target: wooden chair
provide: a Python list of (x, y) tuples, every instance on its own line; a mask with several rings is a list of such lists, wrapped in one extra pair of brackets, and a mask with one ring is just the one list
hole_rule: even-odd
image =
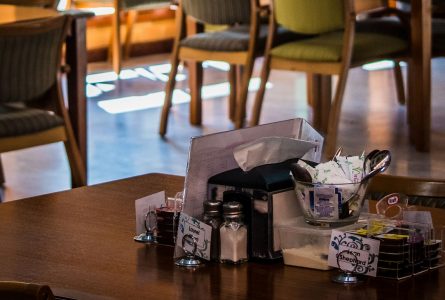
[[(405, 40), (408, 44), (410, 40), (410, 18), (409, 14), (402, 10), (397, 9), (395, 5), (389, 1), (375, 0), (362, 0), (356, 2), (357, 6), (355, 10), (364, 12), (356, 22), (356, 32), (367, 33), (375, 33), (393, 36)], [(409, 50), (399, 59), (395, 59), (393, 68), (397, 95), (397, 99), (400, 105), (406, 105), (406, 94), (404, 86), (404, 81), (400, 63), (401, 60), (409, 61)]]
[(409, 204), (423, 206), (441, 208), (445, 208), (445, 180), (428, 179), (422, 178), (408, 177), (389, 175), (379, 175), (373, 178), (368, 188), (368, 193), (371, 199), (378, 200), (384, 196), (391, 193), (401, 193), (407, 195), (409, 200)]
[[(172, 102), (172, 95), (176, 82), (175, 78), (180, 60), (185, 62), (194, 69), (190, 73), (189, 78), (191, 98), (190, 109), (190, 122), (194, 125), (200, 125), (202, 118), (201, 92), (202, 82), (202, 62), (206, 60), (224, 61), (230, 64), (229, 79), (230, 88), (229, 105), (229, 118), (235, 122), (235, 127), (239, 128), (243, 126), (245, 115), (245, 104), (248, 94), (248, 88), (254, 65), (255, 59), (263, 54), (267, 33), (267, 24), (261, 24), (261, 15), (268, 12), (260, 7), (259, 0), (180, 0), (178, 8), (176, 12), (177, 32), (171, 57), (171, 70), (166, 88), (165, 99), (161, 115), (160, 128), (159, 132), (161, 136), (166, 135), (169, 113)], [(280, 28), (277, 35), (280, 42), (301, 37)], [(209, 25), (225, 25), (227, 29), (211, 32), (202, 32), (204, 26)]]
[[(114, 71), (119, 74), (122, 68), (122, 64), (123, 58), (128, 58), (130, 52), (132, 32), (138, 16), (138, 13), (145, 10), (152, 10), (162, 8), (167, 8), (171, 5), (171, 0), (71, 0), (69, 7), (83, 8), (92, 7), (114, 7), (114, 12), (112, 16), (112, 30), (110, 51), (111, 59)], [(122, 51), (121, 28), (121, 20), (124, 14), (126, 12), (126, 31), (124, 41), (124, 47)]]
[(13, 281), (0, 281), (0, 299), (17, 300), (54, 300), (55, 298), (52, 291), (48, 285), (21, 282)]
[[(200, 125), (202, 118), (201, 90), (202, 84), (202, 69), (201, 62), (210, 59), (228, 62), (231, 66), (229, 77), (231, 91), (229, 99), (229, 116), (233, 121), (235, 118), (237, 98), (241, 99), (247, 97), (248, 87), (253, 68), (255, 57), (262, 54), (257, 51), (260, 28), (260, 13), (258, 0), (230, 0), (226, 1), (186, 0), (180, 0), (176, 13), (177, 31), (171, 57), (171, 69), (168, 82), (166, 86), (165, 99), (162, 111), (159, 132), (161, 136), (166, 135), (169, 113), (172, 102), (172, 96), (176, 81), (177, 69), (180, 61), (186, 61), (190, 65), (195, 64), (195, 72), (191, 71), (189, 77), (191, 98), (190, 109), (190, 123), (196, 125)], [(210, 33), (202, 33), (204, 24), (229, 25), (229, 29)], [(186, 36), (187, 31), (191, 32), (195, 29), (187, 30), (188, 18), (192, 18), (198, 29), (195, 35)], [(237, 74), (237, 64), (244, 67), (244, 75)], [(243, 118), (243, 109), (239, 107), (238, 118)], [(236, 89), (238, 79), (240, 88), (238, 96)], [(242, 79), (236, 77), (242, 75)], [(241, 126), (238, 121), (237, 127)], [(241, 24), (241, 26), (234, 25)]]
[(55, 17), (0, 26), (0, 153), (11, 151), (57, 142), (64, 142), (71, 170), (73, 188), (86, 184), (86, 174), (64, 102), (61, 87), (60, 71), (62, 48), (71, 19), (67, 16)]
[[(431, 36), (431, 58), (445, 57), (445, 0), (432, 0), (431, 15), (432, 13)], [(398, 2), (406, 4), (408, 7), (408, 15), (409, 13), (409, 5), (412, 0), (398, 0)], [(400, 61), (396, 61), (396, 66), (400, 69)], [(409, 69), (409, 60), (405, 60), (408, 64)], [(408, 82), (410, 79), (408, 77)], [(416, 112), (411, 112), (414, 114)]]
[[(341, 107), (349, 69), (358, 66), (385, 58), (391, 58), (398, 57), (408, 49), (408, 43), (403, 39), (383, 34), (355, 32), (357, 13), (363, 13), (355, 8), (353, 0), (323, 0), (310, 2), (302, 0), (274, 0), (270, 17), (270, 31), (261, 77), (261, 84), (254, 103), (250, 125), (253, 126), (258, 124), (267, 80), (271, 69), (289, 70), (330, 76), (337, 75), (338, 79), (334, 97), (331, 103), (320, 103), (315, 106), (315, 114), (323, 116), (324, 124), (319, 129), (326, 134), (325, 154), (328, 158), (333, 155), (335, 151)], [(274, 43), (274, 32), (277, 24), (296, 32), (314, 34), (313, 38), (306, 39), (277, 46)], [(377, 9), (385, 5), (379, 1), (372, 1), (372, 8)], [(371, 9), (368, 5), (362, 9)]]

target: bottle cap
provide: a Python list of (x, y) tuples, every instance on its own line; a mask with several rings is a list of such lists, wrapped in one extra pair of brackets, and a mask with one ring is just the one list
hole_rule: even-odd
[(243, 207), (241, 203), (235, 201), (231, 201), (223, 204), (223, 211), (224, 215), (238, 215), (242, 214), (242, 209)]
[(204, 213), (210, 215), (219, 215), (221, 214), (222, 202), (220, 201), (204, 201)]

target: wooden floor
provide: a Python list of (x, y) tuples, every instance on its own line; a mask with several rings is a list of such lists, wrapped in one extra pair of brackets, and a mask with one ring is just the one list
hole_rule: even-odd
[[(124, 74), (129, 78), (116, 81), (110, 80), (88, 85), (90, 93), (97, 93), (88, 99), (88, 173), (88, 183), (93, 184), (151, 172), (159, 172), (185, 175), (190, 137), (234, 128), (227, 118), (227, 100), (225, 96), (210, 96), (204, 102), (203, 126), (195, 127), (188, 124), (189, 110), (187, 104), (174, 105), (171, 114), (167, 136), (163, 140), (158, 134), (160, 108), (167, 70), (160, 70), (161, 65), (168, 63), (168, 57), (163, 55), (140, 58), (127, 62), (128, 71)], [(407, 141), (406, 108), (397, 103), (392, 70), (367, 71), (358, 68), (351, 71), (347, 85), (341, 120), (338, 144), (342, 146), (347, 154), (357, 154), (374, 149), (390, 149), (394, 158), (387, 173), (425, 177), (445, 178), (445, 104), (443, 100), (445, 93), (445, 59), (435, 59), (433, 63), (432, 86), (432, 144), (430, 153), (418, 153)], [(70, 188), (68, 165), (62, 143), (2, 154), (6, 180), (4, 188), (4, 202)], [(261, 123), (300, 117), (311, 120), (311, 109), (306, 102), (305, 74), (300, 73), (272, 71), (270, 80), (271, 86), (266, 93)], [(205, 82), (219, 92), (217, 83), (223, 83), (226, 79), (225, 72), (209, 65), (205, 70)], [(126, 107), (130, 104), (139, 105), (139, 110), (121, 113), (109, 113), (101, 107), (112, 104), (111, 108)], [(90, 74), (106, 70), (107, 64), (90, 65)], [(187, 82), (183, 81), (176, 86), (187, 93)], [(255, 74), (259, 74), (262, 60), (257, 60)], [(254, 95), (253, 91), (250, 95), (249, 107)], [(153, 109), (146, 107), (158, 103)]]

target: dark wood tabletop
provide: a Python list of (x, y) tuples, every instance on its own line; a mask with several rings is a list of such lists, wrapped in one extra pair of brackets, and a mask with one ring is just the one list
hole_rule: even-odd
[[(134, 242), (135, 226), (135, 199), (165, 190), (170, 197), (183, 188), (184, 177), (159, 174), (150, 174), (142, 176), (0, 204), (0, 280), (14, 280), (49, 284), (56, 295), (79, 299), (287, 299), (445, 299), (445, 269), (434, 270), (404, 281), (369, 279), (364, 283), (349, 287), (331, 282), (330, 277), (337, 271), (321, 271), (288, 266), (278, 263), (248, 263), (238, 266), (210, 263), (193, 271), (174, 266), (173, 248), (168, 246), (148, 246)], [(443, 212), (440, 216), (443, 225), (445, 218)]]

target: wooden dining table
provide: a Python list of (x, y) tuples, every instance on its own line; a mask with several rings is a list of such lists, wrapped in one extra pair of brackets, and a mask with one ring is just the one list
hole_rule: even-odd
[(65, 59), (69, 69), (67, 76), (67, 98), (69, 114), (76, 140), (79, 146), (85, 167), (87, 171), (87, 117), (86, 94), (86, 86), (85, 82), (87, 71), (86, 25), (87, 18), (92, 17), (94, 13), (76, 10), (68, 10), (61, 12), (51, 9), (38, 7), (7, 5), (0, 4), (0, 26), (12, 23), (55, 16), (61, 14), (69, 14), (73, 19), (70, 32), (66, 40), (66, 54)]
[[(56, 295), (72, 299), (286, 299), (445, 299), (445, 268), (436, 269), (402, 281), (376, 278), (368, 278), (362, 284), (346, 286), (332, 282), (330, 277), (338, 271), (323, 271), (283, 265), (283, 262), (249, 262), (238, 266), (215, 263), (207, 263), (198, 269), (186, 269), (174, 265), (173, 247), (162, 245), (146, 245), (132, 241), (136, 231), (135, 218), (135, 200), (163, 190), (170, 197), (184, 188), (184, 177), (161, 174), (148, 174), (140, 176), (0, 204), (0, 281), (9, 280), (48, 284)], [(445, 225), (445, 212), (436, 209), (435, 221)]]

